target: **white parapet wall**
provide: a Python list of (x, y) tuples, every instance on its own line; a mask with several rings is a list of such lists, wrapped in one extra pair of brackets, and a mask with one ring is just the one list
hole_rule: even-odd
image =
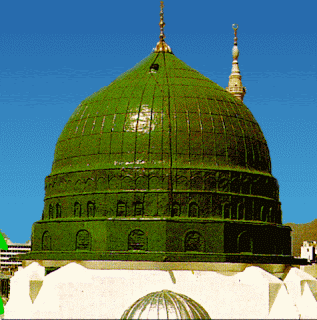
[(262, 319), (277, 318), (284, 319), (317, 318), (317, 304), (315, 298), (317, 290), (317, 279), (297, 268), (288, 268), (283, 281), (277, 277), (257, 266), (248, 266), (242, 271), (232, 273), (228, 275), (214, 271), (198, 270), (127, 270), (120, 269), (98, 270), (88, 269), (79, 264), (72, 262), (45, 276), (44, 267), (35, 262), (15, 273), (11, 280), (10, 298), (5, 308), (5, 319), (12, 319), (114, 319), (118, 319), (135, 301), (152, 292), (168, 290), (185, 295), (197, 302), (206, 310), (212, 319), (243, 319), (252, 318)]

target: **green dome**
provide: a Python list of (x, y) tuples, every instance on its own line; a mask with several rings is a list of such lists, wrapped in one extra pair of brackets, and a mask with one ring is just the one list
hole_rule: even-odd
[(272, 172), (268, 148), (261, 129), (251, 113), (244, 104), (222, 88), (186, 64), (170, 53), (152, 53), (145, 59), (111, 83), (83, 101), (72, 114), (57, 142), (51, 175), (77, 171), (100, 169), (144, 167), (145, 168), (197, 168), (208, 169), (231, 168), (245, 171)]
[(269, 153), (263, 133), (250, 111), (240, 100), (190, 67), (170, 53), (159, 52), (151, 54), (132, 69), (122, 75), (109, 85), (86, 99), (79, 105), (67, 123), (57, 142), (51, 175), (45, 178), (45, 195), (42, 219), (34, 223), (32, 231), (32, 251), (24, 259), (49, 260), (115, 260), (181, 262), (187, 261), (260, 262), (266, 263), (290, 261), (291, 247), (290, 228), (282, 226), (282, 216), (278, 183), (272, 175)]

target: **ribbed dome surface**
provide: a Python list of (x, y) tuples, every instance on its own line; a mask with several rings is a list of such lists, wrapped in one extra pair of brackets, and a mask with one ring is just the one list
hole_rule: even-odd
[(210, 319), (209, 315), (202, 306), (190, 298), (182, 294), (180, 294), (167, 290), (163, 290), (159, 292), (154, 292), (147, 295), (138, 300), (129, 308), (125, 311), (121, 318), (122, 319)]
[(271, 173), (271, 166), (268, 148), (261, 129), (251, 113), (245, 105), (222, 88), (186, 64), (170, 53), (152, 53), (132, 69), (122, 75), (107, 87), (103, 88), (83, 101), (71, 116), (57, 142), (52, 170), (52, 174), (98, 169), (105, 169), (126, 167), (163, 168), (203, 168), (208, 169), (231, 168)]

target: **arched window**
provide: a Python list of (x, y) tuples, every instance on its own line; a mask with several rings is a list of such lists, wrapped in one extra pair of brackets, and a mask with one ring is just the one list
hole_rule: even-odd
[(271, 206), (269, 209), (267, 220), (267, 222), (272, 222), (272, 217), (273, 213), (272, 215), (273, 210)]
[(76, 240), (76, 249), (79, 250), (90, 250), (90, 235), (88, 231), (86, 230), (81, 230), (77, 233)]
[(195, 231), (191, 231), (187, 233), (185, 237), (185, 243), (184, 248), (185, 246), (185, 251), (193, 251), (204, 252), (204, 240), (200, 233)]
[(239, 203), (238, 206), (238, 218), (239, 220), (243, 220), (244, 219), (245, 211), (245, 207), (243, 203)]
[(135, 206), (134, 214), (135, 212), (135, 216), (143, 216), (144, 209), (143, 208), (143, 203), (141, 202), (136, 202), (134, 208)]
[(261, 221), (266, 222), (267, 220), (267, 208), (264, 206), (262, 206), (261, 209)]
[(224, 219), (230, 219), (230, 213), (231, 209), (230, 211), (231, 208), (230, 203), (223, 203), (222, 206), (222, 215)]
[(276, 223), (276, 213), (275, 208), (270, 208), (271, 212), (270, 214), (271, 218), (270, 222), (275, 223)]
[(134, 230), (129, 234), (128, 239), (128, 250), (147, 250), (147, 238), (145, 234), (142, 230)]
[(171, 215), (172, 217), (176, 217), (180, 216), (180, 205), (176, 202), (174, 202), (172, 206), (172, 210)]
[(234, 203), (231, 207), (231, 219), (237, 219), (237, 205), (235, 204)]
[(49, 207), (49, 219), (53, 219), (54, 217), (54, 208), (52, 204), (50, 204)]
[(252, 253), (253, 251), (253, 240), (249, 234), (248, 232), (244, 231), (238, 236), (237, 243), (238, 241), (238, 252), (241, 253)]
[(81, 217), (81, 205), (77, 202), (75, 202), (74, 207), (74, 217)]
[(61, 206), (58, 202), (56, 205), (56, 218), (61, 218)]
[(198, 203), (193, 202), (189, 204), (189, 211), (188, 216), (191, 217), (197, 217), (198, 219), (199, 215), (199, 208), (197, 204)]
[(126, 216), (126, 204), (124, 202), (120, 201), (117, 204), (117, 216)]
[(42, 240), (42, 249), (43, 251), (47, 251), (51, 250), (51, 236), (50, 236), (48, 231), (46, 231), (43, 233)]
[(90, 201), (88, 201), (87, 205), (87, 209), (88, 217), (94, 217), (95, 215), (95, 206), (94, 202)]

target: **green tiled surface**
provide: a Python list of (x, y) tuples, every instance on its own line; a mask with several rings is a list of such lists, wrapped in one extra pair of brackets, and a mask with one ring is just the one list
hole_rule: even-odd
[[(177, 168), (201, 168), (210, 169), (223, 167), (270, 173), (271, 166), (268, 148), (262, 131), (251, 113), (245, 105), (222, 88), (195, 70), (191, 68), (172, 54), (166, 53), (152, 53), (132, 69), (123, 74), (107, 87), (103, 88), (86, 99), (78, 106), (66, 125), (56, 145), (53, 167), (51, 175), (70, 172), (97, 169), (114, 169), (118, 167), (140, 167), (149, 168), (158, 166)], [(159, 68), (155, 74), (150, 72), (152, 63), (158, 64)]]

